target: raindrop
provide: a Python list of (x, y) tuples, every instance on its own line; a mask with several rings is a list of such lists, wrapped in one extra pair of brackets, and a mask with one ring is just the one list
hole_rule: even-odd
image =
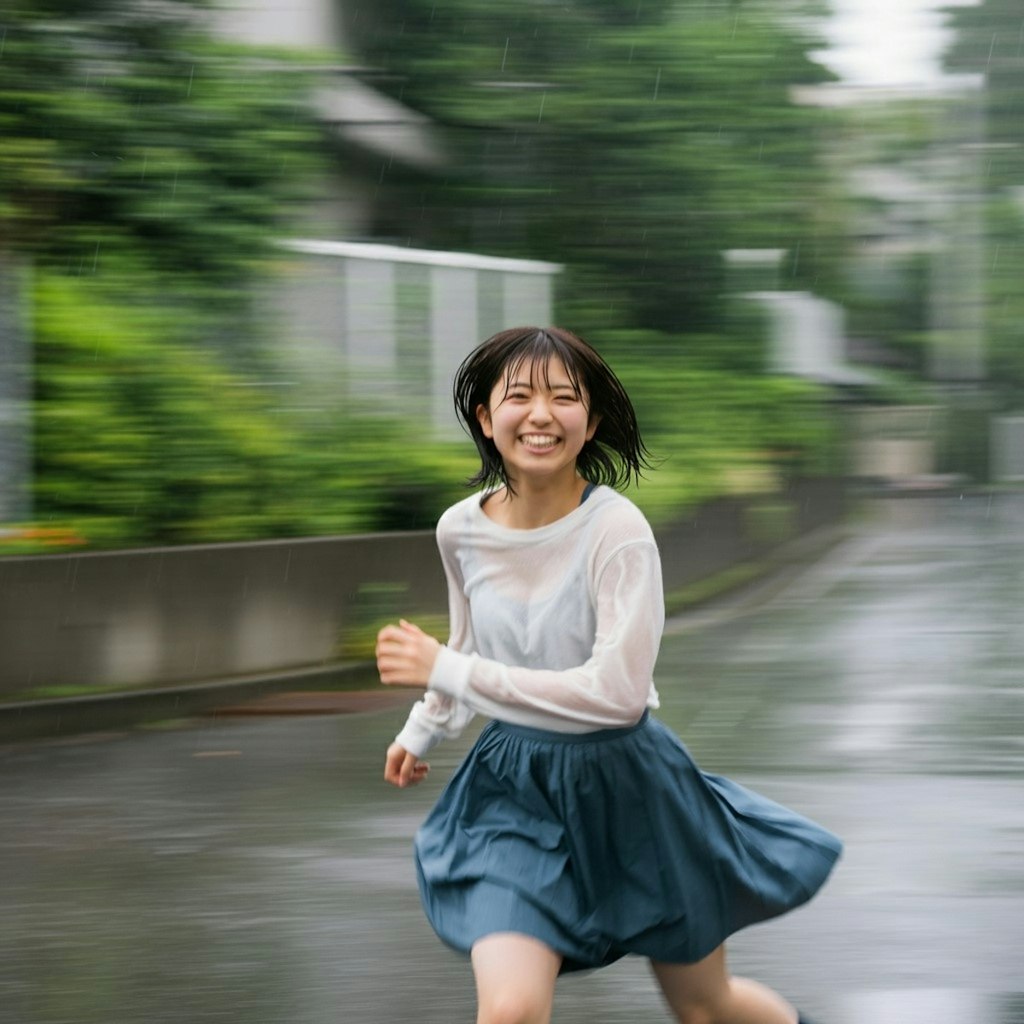
[(505, 71), (507, 58), (510, 42), (510, 37), (506, 37), (505, 47), (501, 64), (501, 70)]
[(194, 63), (191, 67), (188, 85), (187, 94), (190, 98), (192, 88), (194, 73)]
[(546, 99), (546, 92), (542, 94), (538, 116), (538, 124), (541, 120), (543, 115), (544, 107)]
[(660, 85), (661, 68), (659, 67), (657, 71), (656, 78), (653, 95), (652, 99), (656, 101), (658, 97)]

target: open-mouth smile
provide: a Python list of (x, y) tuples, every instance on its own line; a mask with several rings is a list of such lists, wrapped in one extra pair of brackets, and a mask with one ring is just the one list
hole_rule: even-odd
[(559, 438), (552, 435), (542, 434), (524, 434), (519, 437), (521, 443), (528, 447), (538, 449), (549, 449), (555, 447), (559, 442)]

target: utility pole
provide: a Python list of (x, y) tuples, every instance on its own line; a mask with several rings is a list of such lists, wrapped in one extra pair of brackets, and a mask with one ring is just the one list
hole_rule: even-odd
[(27, 268), (11, 253), (0, 250), (0, 526), (29, 518), (31, 504), (29, 487), (31, 440), (31, 363), (26, 294), (28, 279)]

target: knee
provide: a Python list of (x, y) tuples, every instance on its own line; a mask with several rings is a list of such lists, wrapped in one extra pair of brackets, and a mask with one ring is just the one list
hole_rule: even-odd
[(531, 997), (528, 993), (506, 990), (501, 992), (492, 994), (480, 1003), (477, 1024), (546, 1024), (550, 1019), (550, 1006)]

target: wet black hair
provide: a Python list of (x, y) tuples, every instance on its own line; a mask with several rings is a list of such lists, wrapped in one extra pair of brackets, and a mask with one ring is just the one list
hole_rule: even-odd
[(600, 417), (593, 439), (585, 443), (577, 459), (577, 470), (585, 480), (619, 489), (640, 478), (643, 469), (649, 468), (648, 453), (639, 430), (633, 405), (620, 381), (602, 357), (583, 339), (563, 328), (529, 326), (503, 330), (481, 343), (461, 364), (455, 376), (453, 391), (456, 413), (476, 445), (481, 458), (481, 468), (468, 483), (489, 490), (504, 485), (514, 494), (502, 459), (492, 439), (486, 437), (476, 414), (480, 404), (488, 409), (492, 390), (501, 379), (512, 380), (524, 362), (532, 361), (545, 369), (552, 355), (561, 361), (577, 394), (586, 394), (589, 417)]

